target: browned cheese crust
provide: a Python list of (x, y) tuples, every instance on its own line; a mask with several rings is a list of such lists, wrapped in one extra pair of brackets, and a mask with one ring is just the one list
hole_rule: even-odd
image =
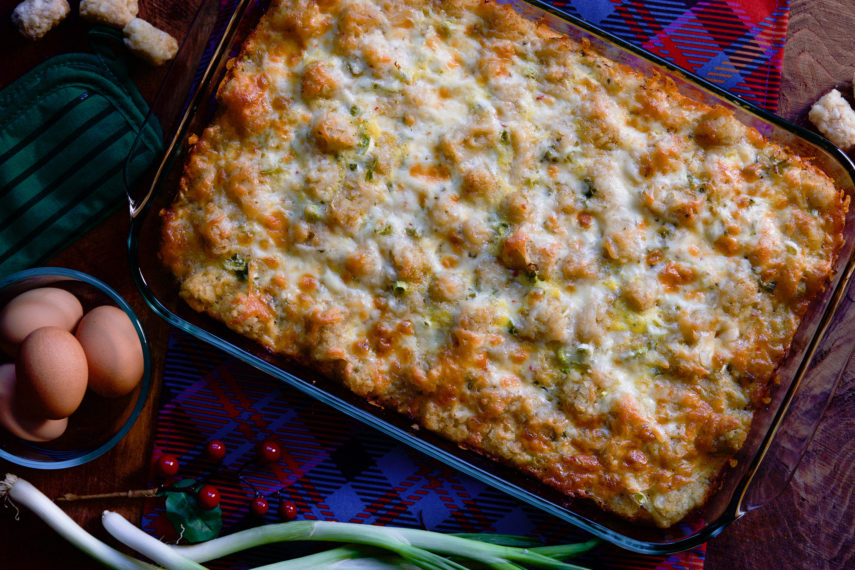
[(173, 207), (163, 211), (162, 260), (176, 276), (186, 302), (276, 352), (309, 363), (366, 398), (399, 411), (451, 440), (517, 467), (570, 496), (587, 497), (619, 515), (668, 527), (704, 502), (723, 466), (740, 448), (810, 301), (827, 286), (841, 241), (848, 200), (818, 168), (736, 121), (728, 112), (688, 100), (668, 81), (645, 77), (493, 3), (477, 1), (274, 1), (218, 88), (218, 117), (195, 139)]

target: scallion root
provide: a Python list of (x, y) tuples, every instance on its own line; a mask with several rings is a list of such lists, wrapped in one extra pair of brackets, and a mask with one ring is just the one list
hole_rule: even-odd
[(6, 496), (18, 506), (26, 508), (40, 518), (57, 533), (83, 552), (105, 565), (120, 570), (151, 570), (155, 567), (119, 552), (90, 534), (76, 523), (57, 505), (30, 483), (12, 474), (8, 474), (0, 484), (0, 497)]

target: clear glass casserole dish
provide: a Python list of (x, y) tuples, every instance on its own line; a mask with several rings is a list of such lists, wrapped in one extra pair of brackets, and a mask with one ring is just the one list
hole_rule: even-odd
[[(723, 474), (720, 487), (703, 508), (672, 528), (662, 529), (631, 523), (603, 511), (588, 501), (569, 499), (540, 482), (428, 432), (413, 427), (411, 419), (369, 404), (337, 383), (299, 366), (228, 330), (224, 325), (192, 310), (178, 298), (176, 283), (157, 258), (160, 227), (158, 212), (171, 203), (180, 176), (186, 137), (203, 129), (211, 119), (215, 106), (214, 94), (230, 57), (234, 56), (263, 11), (264, 3), (240, 0), (227, 8), (216, 2), (203, 2), (186, 32), (186, 39), (153, 107), (152, 120), (159, 120), (169, 142), (163, 158), (129, 194), (132, 223), (129, 246), (135, 281), (148, 304), (170, 324), (241, 359), (293, 387), (461, 471), (621, 547), (644, 553), (667, 553), (688, 549), (713, 537), (741, 515), (775, 497), (792, 475), (849, 358), (834, 330), (835, 315), (844, 301), (855, 264), (855, 211), (848, 212), (845, 229), (846, 240), (834, 269), (834, 279), (824, 294), (811, 305), (793, 341), (789, 355), (778, 370), (778, 381), (767, 407), (756, 411), (749, 437), (736, 458), (736, 464)], [(513, 5), (520, 13), (576, 40), (586, 40), (601, 53), (644, 74), (656, 73), (672, 79), (683, 94), (710, 105), (720, 105), (732, 110), (737, 118), (767, 137), (809, 157), (851, 196), (855, 194), (855, 168), (845, 155), (822, 138), (751, 105), (661, 59), (537, 0), (499, 2)]]

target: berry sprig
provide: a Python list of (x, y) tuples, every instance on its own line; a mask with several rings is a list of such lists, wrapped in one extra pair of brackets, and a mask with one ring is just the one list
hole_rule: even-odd
[[(201, 477), (203, 483), (191, 478), (177, 479), (181, 468), (181, 463), (175, 455), (163, 452), (156, 460), (155, 469), (157, 476), (169, 482), (158, 488), (157, 495), (165, 497), (166, 516), (179, 535), (191, 543), (206, 541), (218, 536), (223, 524), (219, 490), (213, 485), (203, 482), (208, 477)], [(225, 455), (225, 446), (219, 441), (223, 456)], [(215, 455), (221, 450), (217, 449)]]
[[(250, 464), (246, 463), (240, 469), (238, 475), (239, 480), (253, 491), (253, 496), (249, 504), (249, 510), (251, 514), (259, 518), (265, 517), (270, 509), (271, 497), (280, 495), (278, 490), (274, 495), (264, 495), (248, 478), (244, 477), (243, 471)], [(268, 465), (278, 462), (281, 458), (281, 447), (276, 439), (266, 438), (259, 445), (256, 451), (256, 458), (259, 463)], [(298, 511), (293, 501), (281, 498), (277, 512), (282, 520), (289, 521), (296, 519)]]
[[(156, 459), (155, 468), (156, 475), (169, 483), (160, 487), (157, 494), (166, 497), (166, 514), (178, 534), (190, 542), (206, 540), (217, 535), (222, 526), (221, 496), (218, 487), (207, 482), (212, 472), (207, 473), (196, 479), (178, 477), (182, 467), (179, 457), (170, 453), (163, 453)], [(253, 517), (266, 518), (273, 509), (284, 522), (296, 520), (299, 512), (295, 502), (277, 492), (265, 494), (244, 475), (244, 471), (252, 465), (271, 466), (282, 459), (282, 448), (276, 439), (268, 437), (259, 443), (253, 456), (238, 468), (237, 479), (253, 491), (247, 503), (247, 510)], [(221, 463), (227, 455), (228, 449), (223, 441), (214, 439), (204, 443), (201, 456), (205, 461), (216, 464)]]

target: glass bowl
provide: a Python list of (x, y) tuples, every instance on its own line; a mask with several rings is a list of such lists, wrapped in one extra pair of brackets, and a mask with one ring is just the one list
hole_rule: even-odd
[[(79, 299), (85, 312), (99, 305), (113, 305), (123, 310), (131, 320), (142, 347), (144, 366), (142, 381), (129, 394), (116, 398), (104, 398), (88, 390), (80, 406), (69, 418), (68, 426), (63, 435), (53, 441), (38, 443), (23, 440), (0, 428), (0, 458), (22, 466), (44, 470), (68, 468), (83, 464), (104, 454), (118, 443), (128, 432), (140, 414), (151, 389), (151, 363), (149, 346), (139, 320), (127, 302), (105, 283), (89, 275), (72, 269), (46, 267), (25, 270), (0, 278), (0, 308), (17, 295), (32, 289), (49, 286), (67, 290)], [(4, 354), (0, 358), (1, 363), (11, 362), (12, 358)]]

